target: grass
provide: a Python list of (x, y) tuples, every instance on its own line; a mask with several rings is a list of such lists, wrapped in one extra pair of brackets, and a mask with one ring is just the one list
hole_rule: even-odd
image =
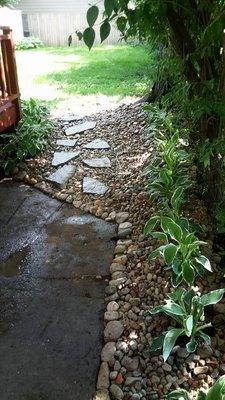
[(52, 49), (46, 50), (49, 54), (53, 54), (62, 57), (62, 62), (64, 66), (61, 71), (58, 71), (37, 77), (37, 82), (42, 83), (48, 82), (57, 85), (67, 93), (72, 94), (88, 95), (100, 93), (109, 96), (118, 95), (122, 97), (129, 96), (138, 96), (144, 93), (147, 89), (149, 85), (149, 55), (145, 47), (141, 47), (123, 46), (96, 47), (91, 51), (85, 48), (80, 48), (72, 49), (68, 48)]
[(46, 48), (21, 51), (17, 51), (17, 61), (19, 73), (19, 82), (23, 99), (24, 98), (34, 97), (38, 99), (47, 101), (52, 108), (59, 107), (69, 109), (82, 101), (84, 103), (87, 95), (91, 103), (101, 104), (116, 102), (128, 97), (138, 97), (147, 92), (151, 83), (151, 74), (150, 70), (152, 58), (147, 48), (143, 46), (118, 45), (116, 46), (103, 46), (95, 47), (90, 51), (85, 47), (64, 47)]

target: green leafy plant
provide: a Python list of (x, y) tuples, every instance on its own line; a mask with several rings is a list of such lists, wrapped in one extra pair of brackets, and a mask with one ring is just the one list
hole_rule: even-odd
[(178, 131), (172, 134), (171, 133), (172, 127), (171, 123), (167, 120), (167, 126), (170, 131), (170, 134), (163, 134), (162, 132), (158, 132), (155, 138), (156, 142), (157, 150), (155, 158), (145, 170), (145, 174), (148, 176), (149, 182), (147, 186), (150, 197), (154, 199), (159, 204), (161, 204), (165, 207), (170, 208), (174, 206), (171, 203), (174, 196), (174, 191), (178, 189), (180, 198), (179, 205), (181, 205), (185, 200), (184, 192), (191, 184), (188, 172), (188, 167), (190, 164), (190, 157), (187, 152), (179, 147), (180, 139)]
[[(194, 284), (196, 274), (203, 276), (205, 270), (212, 272), (210, 261), (201, 253), (200, 248), (201, 245), (205, 245), (208, 243), (198, 240), (198, 239), (193, 232), (190, 232), (190, 225), (188, 220), (182, 217), (175, 221), (171, 217), (165, 216), (154, 216), (146, 223), (144, 231), (145, 235), (151, 235), (155, 238), (162, 240), (165, 244), (160, 246), (149, 255), (150, 260), (159, 257), (163, 257), (167, 266), (172, 269), (172, 284), (176, 287), (184, 281), (190, 286)], [(155, 228), (160, 225), (161, 231), (156, 231)]]
[[(225, 400), (225, 375), (219, 378), (209, 390), (207, 394), (201, 390), (198, 391), (197, 395), (196, 400)], [(187, 391), (183, 389), (178, 389), (167, 395), (167, 400), (193, 400)]]
[(175, 320), (179, 327), (177, 328), (170, 329), (161, 336), (153, 340), (150, 350), (154, 351), (163, 348), (163, 357), (165, 362), (170, 354), (178, 338), (185, 335), (189, 340), (186, 346), (188, 352), (194, 352), (198, 344), (199, 340), (203, 340), (208, 345), (212, 344), (209, 336), (203, 332), (206, 328), (211, 326), (211, 323), (205, 325), (204, 318), (204, 308), (207, 306), (218, 303), (222, 298), (225, 292), (225, 289), (218, 289), (202, 295), (198, 295), (193, 289), (188, 291), (182, 288), (181, 288), (170, 294), (168, 300), (166, 300), (166, 304), (158, 306), (151, 310), (150, 313), (154, 315), (159, 313), (163, 313)]
[(22, 103), (22, 118), (14, 132), (2, 135), (2, 137), (6, 143), (2, 146), (1, 153), (2, 158), (1, 165), (5, 170), (10, 172), (19, 162), (29, 157), (34, 157), (41, 152), (47, 141), (47, 139), (53, 128), (53, 124), (47, 117), (48, 112), (46, 106), (37, 101), (31, 99)]
[(36, 37), (31, 36), (29, 37), (25, 37), (20, 41), (16, 43), (16, 50), (25, 50), (37, 48), (40, 48), (44, 46), (43, 42), (38, 38)]

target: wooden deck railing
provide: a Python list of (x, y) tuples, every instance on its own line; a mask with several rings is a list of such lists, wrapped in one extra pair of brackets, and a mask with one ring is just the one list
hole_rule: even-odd
[(21, 115), (21, 109), (19, 88), (18, 84), (16, 62), (15, 58), (14, 45), (12, 39), (12, 30), (8, 27), (0, 27), (0, 31), (3, 33), (0, 32), (0, 133), (12, 126), (17, 124), (20, 119)]

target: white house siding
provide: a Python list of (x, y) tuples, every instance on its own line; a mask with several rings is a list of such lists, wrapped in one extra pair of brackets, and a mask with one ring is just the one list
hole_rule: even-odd
[[(90, 3), (90, 0), (64, 0), (63, 2), (59, 0), (41, 0), (37, 1), (29, 0), (21, 0), (17, 7), (21, 9), (24, 19), (26, 25), (25, 30), (29, 29), (29, 35), (39, 37), (46, 45), (53, 46), (63, 46), (67, 44), (67, 39), (69, 35), (77, 30), (82, 30), (87, 26), (86, 17), (86, 13)], [(110, 36), (106, 42), (110, 44), (118, 42), (120, 36), (117, 30), (113, 28)], [(82, 44), (74, 34), (73, 37), (73, 43), (77, 45)], [(96, 43), (100, 42), (98, 33)]]
[(23, 29), (22, 22), (21, 11), (12, 9), (7, 7), (0, 7), (0, 26), (8, 26), (12, 29), (13, 33), (13, 37), (14, 41), (18, 41), (22, 39), (23, 37)]

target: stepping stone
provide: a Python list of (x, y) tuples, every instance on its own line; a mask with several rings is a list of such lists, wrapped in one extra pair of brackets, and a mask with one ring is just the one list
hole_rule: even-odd
[(88, 165), (90, 167), (94, 167), (101, 168), (110, 167), (111, 165), (110, 159), (107, 157), (103, 157), (99, 158), (85, 159), (82, 160), (84, 164)]
[(109, 144), (104, 140), (98, 139), (96, 139), (91, 142), (83, 146), (84, 148), (91, 149), (106, 149), (110, 148)]
[(75, 146), (75, 145), (77, 141), (77, 139), (69, 140), (71, 139), (58, 139), (56, 143), (57, 145), (62, 146), (66, 146), (71, 147)]
[(71, 152), (67, 152), (61, 151), (63, 152), (55, 152), (54, 155), (52, 162), (52, 166), (57, 166), (62, 165), (75, 158), (79, 156), (80, 152), (81, 151)]
[(47, 180), (53, 183), (57, 186), (61, 188), (63, 188), (71, 177), (72, 177), (76, 170), (76, 167), (72, 165), (64, 165), (63, 167), (59, 168), (47, 178)]
[(108, 187), (103, 183), (96, 179), (89, 177), (84, 177), (83, 182), (83, 192), (85, 193), (101, 195), (104, 195), (108, 189)]
[(59, 118), (60, 121), (67, 122), (78, 121), (82, 119), (83, 118), (75, 115), (66, 115), (61, 118)]
[(87, 130), (94, 129), (96, 125), (96, 122), (92, 121), (87, 121), (81, 124), (74, 125), (66, 129), (65, 132), (67, 136), (76, 134), (81, 133), (82, 133)]

